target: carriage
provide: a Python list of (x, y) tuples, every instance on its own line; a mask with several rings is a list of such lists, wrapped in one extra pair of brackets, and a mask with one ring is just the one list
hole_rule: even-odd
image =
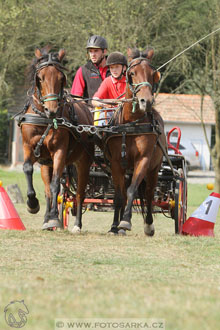
[[(179, 150), (179, 146), (181, 137), (181, 131), (179, 127), (173, 127), (167, 135), (168, 150), (174, 150), (174, 154), (168, 154), (168, 159), (165, 155), (158, 175), (158, 181), (154, 192), (153, 209), (153, 213), (157, 214), (160, 213), (174, 221), (175, 234), (181, 234), (183, 225), (186, 220), (187, 212), (187, 191), (186, 162), (184, 157)], [(111, 173), (105, 163), (102, 151), (97, 147), (95, 151), (94, 161), (90, 169), (89, 181), (86, 190), (86, 196), (84, 200), (84, 211), (89, 210), (100, 212), (112, 211), (114, 206), (114, 186), (112, 180)], [(75, 195), (77, 183), (77, 175), (74, 166), (69, 166), (64, 171), (60, 181), (60, 193), (58, 197), (59, 215), (63, 230), (68, 228), (71, 215), (76, 215), (76, 200)], [(133, 203), (133, 210), (141, 214), (140, 201), (137, 196)], [(171, 144), (172, 133), (177, 133), (175, 146)], [(106, 111), (106, 109), (100, 109), (100, 111)], [(128, 174), (128, 182), (129, 180), (129, 172)]]
[[(90, 106), (83, 100), (73, 100), (71, 95), (65, 93), (64, 89), (66, 78), (63, 72), (64, 68), (61, 63), (65, 53), (62, 49), (57, 54), (49, 53), (47, 49), (42, 51), (37, 48), (32, 68), (32, 86), (29, 91), (29, 98), (19, 119), (19, 123), (22, 132), (24, 155), (24, 172), (28, 183), (27, 200), (28, 211), (33, 214), (39, 212), (39, 204), (33, 184), (33, 164), (37, 161), (42, 164), (41, 169), (41, 175), (45, 185), (46, 209), (42, 229), (67, 228), (70, 212), (76, 216), (73, 232), (80, 233), (82, 225), (82, 213), (88, 207), (100, 210), (114, 206), (114, 215), (110, 233), (125, 232), (131, 229), (132, 210), (139, 210), (142, 214), (144, 221), (144, 233), (149, 236), (154, 235), (154, 229), (152, 213), (161, 213), (175, 220), (175, 233), (181, 233), (183, 224), (186, 220), (187, 198), (186, 163), (184, 158), (178, 150), (181, 134), (179, 128), (175, 128), (169, 132), (167, 139), (165, 135), (163, 121), (160, 115), (153, 106), (154, 98), (154, 89), (160, 78), (160, 74), (150, 63), (154, 53), (153, 49), (146, 49), (145, 53), (138, 50), (128, 49), (128, 59), (130, 63), (126, 72), (126, 91), (124, 100), (113, 100), (114, 105), (119, 103), (118, 109), (106, 126), (94, 126), (93, 117)], [(170, 137), (174, 129), (178, 131), (178, 136), (176, 148), (170, 142)], [(168, 156), (167, 146), (176, 152)]]

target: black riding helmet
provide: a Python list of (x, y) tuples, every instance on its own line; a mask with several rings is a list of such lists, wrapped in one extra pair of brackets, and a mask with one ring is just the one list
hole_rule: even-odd
[(92, 36), (88, 39), (86, 49), (93, 48), (107, 49), (108, 47), (108, 45), (106, 39), (101, 36), (98, 35), (94, 35)]
[(119, 64), (127, 66), (127, 60), (125, 56), (120, 52), (114, 52), (110, 54), (107, 59), (106, 65), (108, 66), (116, 64)]

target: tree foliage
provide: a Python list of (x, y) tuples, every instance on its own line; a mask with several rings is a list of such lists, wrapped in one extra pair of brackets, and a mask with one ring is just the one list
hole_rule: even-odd
[[(117, 50), (125, 53), (128, 46), (137, 46), (144, 49), (148, 44), (155, 48), (155, 56), (154, 63), (157, 68), (194, 42), (214, 29), (219, 25), (219, 6), (217, 0), (203, 0), (199, 1), (195, 0), (125, 0), (121, 1), (113, 0), (83, 0), (79, 1), (73, 0), (37, 0), (3, 0), (0, 5), (0, 48), (1, 52), (0, 65), (0, 97), (3, 104), (9, 102), (11, 94), (17, 85), (23, 85), (25, 68), (33, 56), (35, 47), (50, 44), (56, 49), (63, 47), (67, 52), (67, 65), (69, 69), (68, 80), (70, 86), (77, 68), (86, 61), (86, 52), (85, 48), (88, 37), (93, 34), (100, 34), (107, 38), (109, 46), (109, 52)], [(183, 83), (189, 78), (193, 76), (195, 70), (204, 70), (206, 55), (210, 50), (210, 40), (206, 40), (201, 44), (196, 46), (162, 69), (166, 77), (160, 87), (162, 91), (172, 92), (176, 89), (180, 92), (190, 93), (194, 92), (194, 87)]]
[[(25, 69), (34, 56), (34, 50), (36, 46), (40, 47), (49, 44), (56, 50), (64, 47), (67, 53), (66, 64), (69, 70), (68, 75), (68, 87), (70, 87), (77, 68), (86, 61), (86, 41), (91, 34), (99, 34), (105, 36), (109, 45), (109, 52), (118, 50), (126, 53), (127, 46), (136, 46), (143, 49), (147, 46), (152, 46), (155, 50), (155, 56), (153, 63), (156, 68), (163, 64), (207, 34), (219, 27), (220, 17), (220, 7), (219, 0), (144, 0), (92, 0), (2, 0), (0, 4), (0, 108), (9, 108), (14, 101), (14, 92), (24, 85), (25, 77)], [(162, 79), (159, 87), (160, 91), (173, 93), (208, 94), (212, 97), (216, 107), (216, 159), (219, 159), (217, 166), (220, 172), (220, 114), (220, 78), (219, 73), (220, 41), (220, 30), (216, 34), (204, 40), (162, 68)]]

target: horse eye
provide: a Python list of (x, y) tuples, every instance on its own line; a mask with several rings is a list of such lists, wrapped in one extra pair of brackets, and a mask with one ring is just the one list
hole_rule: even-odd
[(131, 72), (130, 75), (133, 76), (136, 74), (133, 72)]

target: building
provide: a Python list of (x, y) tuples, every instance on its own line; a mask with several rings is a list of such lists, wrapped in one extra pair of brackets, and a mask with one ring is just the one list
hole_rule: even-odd
[[(212, 134), (214, 134), (215, 122), (215, 110), (213, 102), (210, 96), (205, 96), (203, 103), (203, 112), (201, 106), (201, 95), (175, 94), (160, 93), (156, 98), (155, 108), (159, 111), (165, 123), (165, 132), (168, 133), (174, 126), (178, 126), (181, 130), (181, 139), (191, 141), (199, 152), (201, 168), (204, 170), (209, 170), (211, 166), (211, 160), (209, 146), (212, 147)], [(203, 121), (209, 145), (208, 147), (202, 123)]]

